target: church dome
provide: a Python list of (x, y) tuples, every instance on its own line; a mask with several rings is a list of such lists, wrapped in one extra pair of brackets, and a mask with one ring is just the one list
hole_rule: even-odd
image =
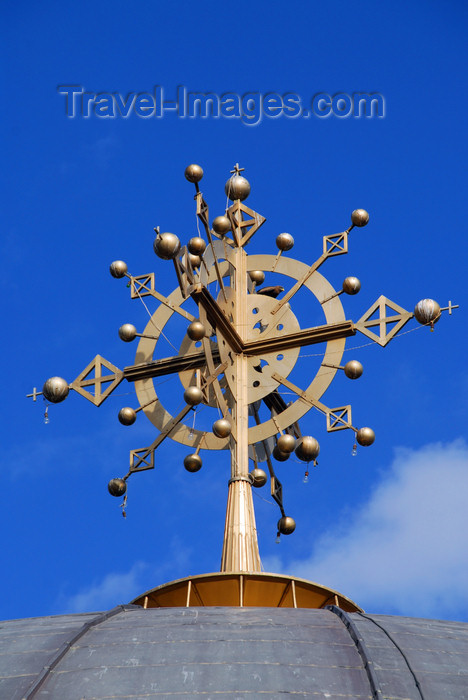
[(463, 623), (347, 612), (335, 606), (325, 608), (189, 607), (144, 608), (133, 605), (123, 605), (103, 613), (76, 614), (7, 621), (0, 624), (0, 697), (6, 700), (102, 700), (112, 698), (127, 700), (202, 698), (217, 700), (279, 699), (289, 695), (299, 698), (359, 699), (369, 698), (462, 700), (468, 698), (468, 625)]

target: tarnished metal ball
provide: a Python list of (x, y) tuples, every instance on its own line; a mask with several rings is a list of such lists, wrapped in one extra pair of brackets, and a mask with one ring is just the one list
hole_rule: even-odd
[(278, 437), (277, 444), (280, 451), (287, 454), (293, 452), (296, 446), (296, 441), (293, 435), (286, 433)]
[(125, 342), (130, 342), (134, 340), (137, 334), (137, 330), (135, 326), (129, 323), (124, 323), (119, 329), (118, 333), (120, 338)]
[(202, 466), (202, 461), (201, 457), (197, 454), (193, 453), (188, 455), (184, 458), (184, 466), (187, 471), (193, 473), (199, 471)]
[(223, 235), (227, 233), (231, 228), (231, 224), (229, 219), (226, 215), (222, 215), (217, 217), (213, 221), (212, 226), (214, 231), (219, 235)]
[(244, 201), (249, 195), (250, 193), (250, 185), (247, 179), (242, 176), (238, 175), (233, 175), (226, 183), (225, 188), (225, 192), (231, 201), (238, 200)]
[(114, 478), (109, 481), (108, 486), (108, 490), (111, 495), (117, 497), (121, 497), (126, 493), (127, 487), (125, 480), (121, 478)]
[(188, 258), (192, 267), (193, 268), (197, 268), (199, 267), (201, 263), (201, 259), (199, 255), (196, 255), (189, 253)]
[(185, 178), (190, 182), (195, 183), (200, 181), (203, 177), (203, 170), (200, 165), (194, 164), (190, 164), (192, 165), (187, 166), (185, 170)]
[(165, 232), (166, 233), (159, 234), (154, 241), (153, 245), (154, 251), (161, 259), (168, 260), (174, 259), (180, 251), (180, 239), (174, 233)]
[(252, 486), (256, 488), (263, 487), (267, 482), (268, 478), (266, 472), (262, 469), (258, 468), (254, 468), (249, 474), (252, 482)]
[(190, 239), (187, 245), (189, 252), (194, 255), (202, 256), (206, 248), (206, 241), (202, 238), (197, 236)]
[(352, 224), (358, 227), (363, 227), (368, 223), (369, 219), (369, 215), (367, 211), (363, 209), (357, 209), (352, 212), (351, 217)]
[(314, 437), (310, 436), (303, 436), (300, 440), (295, 450), (295, 454), (300, 460), (308, 462), (314, 459), (316, 459), (320, 451), (320, 447), (318, 441)]
[(434, 299), (423, 299), (416, 304), (414, 311), (414, 315), (417, 321), (423, 325), (431, 323), (432, 324), (436, 323), (440, 318), (441, 312), (440, 306)]
[(112, 262), (109, 269), (112, 277), (116, 278), (120, 278), (124, 277), (127, 272), (128, 268), (126, 263), (120, 259), (116, 261)]
[(360, 280), (356, 277), (351, 276), (346, 278), (343, 282), (342, 288), (345, 293), (349, 295), (354, 295), (359, 292), (361, 288), (361, 284)]
[(128, 426), (133, 424), (136, 420), (137, 416), (136, 412), (133, 408), (129, 407), (123, 407), (118, 414), (118, 418), (121, 424)]
[(288, 251), (293, 248), (294, 244), (294, 239), (292, 235), (288, 233), (282, 233), (277, 236), (276, 240), (276, 244), (279, 250), (284, 252)]
[(253, 270), (248, 273), (250, 277), (250, 279), (257, 285), (262, 285), (265, 279), (265, 274), (263, 271), (259, 270)]
[(370, 446), (374, 442), (375, 438), (375, 433), (371, 428), (367, 427), (363, 427), (358, 430), (356, 434), (356, 441), (362, 446)]
[(187, 334), (190, 339), (194, 341), (198, 341), (203, 339), (206, 333), (205, 326), (198, 320), (194, 320), (196, 321), (191, 322), (187, 329)]
[(278, 532), (284, 535), (288, 535), (293, 533), (296, 527), (296, 522), (292, 517), (288, 516), (284, 516), (279, 519), (277, 524)]
[(213, 423), (212, 430), (216, 437), (221, 438), (225, 438), (230, 435), (232, 430), (230, 421), (227, 419), (221, 418), (223, 419), (219, 419)]
[(282, 462), (288, 460), (290, 456), (290, 452), (283, 452), (279, 449), (278, 445), (275, 445), (275, 446), (272, 453), (273, 457), (278, 461)]
[(68, 382), (63, 378), (55, 376), (48, 379), (43, 386), (42, 392), (45, 399), (51, 403), (58, 403), (64, 400), (69, 395), (69, 389)]
[(195, 386), (189, 386), (184, 392), (184, 401), (189, 405), (194, 406), (198, 404), (202, 401), (203, 397), (203, 392), (199, 387)]
[(355, 360), (351, 360), (346, 363), (344, 367), (344, 372), (347, 377), (351, 379), (357, 379), (362, 375), (363, 371), (363, 366), (359, 361)]

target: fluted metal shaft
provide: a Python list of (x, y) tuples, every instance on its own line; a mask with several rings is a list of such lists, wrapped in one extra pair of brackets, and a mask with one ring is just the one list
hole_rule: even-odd
[[(235, 427), (235, 438), (231, 456), (231, 476), (229, 487), (221, 567), (221, 571), (257, 572), (261, 570), (251, 484), (249, 478), (248, 429), (248, 359), (242, 353), (235, 356), (234, 376), (236, 377), (236, 387), (233, 410), (233, 420)], [(247, 280), (246, 253), (239, 247), (236, 251), (236, 268), (233, 283), (235, 292), (234, 307), (234, 324), (240, 335), (245, 327), (247, 316), (246, 304), (247, 292)]]

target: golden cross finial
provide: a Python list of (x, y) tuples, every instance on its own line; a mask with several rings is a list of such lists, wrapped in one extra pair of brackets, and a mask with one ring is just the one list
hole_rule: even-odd
[(232, 175), (233, 174), (238, 175), (243, 171), (246, 169), (240, 167), (238, 163), (236, 163), (233, 170), (230, 171)]

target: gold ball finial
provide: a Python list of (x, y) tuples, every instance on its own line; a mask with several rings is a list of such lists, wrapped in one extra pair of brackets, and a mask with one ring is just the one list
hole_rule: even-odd
[(200, 165), (194, 164), (190, 164), (192, 165), (187, 166), (185, 170), (185, 177), (189, 182), (194, 183), (198, 183), (203, 177), (203, 170)]
[(222, 417), (213, 423), (212, 430), (215, 436), (219, 438), (224, 438), (228, 437), (231, 433), (232, 429), (231, 424), (229, 420)]
[(189, 386), (184, 392), (184, 399), (185, 403), (191, 406), (199, 405), (203, 399), (203, 392), (199, 387), (195, 386)]
[(154, 251), (159, 258), (166, 260), (171, 260), (175, 258), (179, 252), (181, 243), (179, 239), (175, 234), (168, 232), (158, 234), (153, 244)]
[(224, 235), (231, 230), (231, 224), (229, 219), (226, 215), (222, 215), (216, 217), (213, 221), (212, 227), (215, 232), (219, 235)]
[(289, 454), (293, 452), (296, 446), (296, 441), (293, 435), (286, 433), (278, 438), (277, 442), (277, 446), (282, 453)]
[(124, 323), (119, 329), (118, 333), (120, 338), (125, 342), (130, 342), (134, 340), (137, 334), (137, 330), (135, 326), (129, 323)]
[(354, 295), (359, 292), (361, 288), (361, 282), (357, 277), (351, 276), (344, 279), (342, 287), (343, 292), (349, 295)]
[(249, 474), (252, 482), (252, 486), (256, 488), (263, 487), (267, 482), (268, 478), (266, 472), (262, 469), (255, 467)]
[(279, 250), (286, 252), (292, 249), (294, 245), (294, 239), (292, 235), (288, 233), (280, 233), (276, 239), (276, 244)]
[(293, 533), (296, 527), (296, 522), (292, 517), (288, 516), (283, 516), (277, 523), (278, 532), (284, 535), (288, 535)]
[(205, 327), (200, 320), (195, 320), (187, 327), (187, 334), (190, 339), (194, 341), (199, 341), (203, 339), (206, 335), (206, 331)]
[(290, 456), (290, 452), (284, 452), (279, 448), (278, 444), (276, 444), (273, 450), (272, 454), (274, 458), (278, 461), (282, 462), (288, 460)]
[(238, 200), (243, 201), (249, 196), (250, 192), (250, 184), (247, 179), (240, 175), (236, 174), (231, 177), (226, 183), (225, 188), (225, 192), (229, 199), (232, 201)]
[(367, 211), (363, 209), (357, 209), (352, 212), (351, 217), (352, 224), (355, 226), (360, 227), (366, 226), (369, 220), (369, 215)]
[(184, 459), (184, 465), (185, 469), (189, 472), (194, 473), (200, 470), (202, 466), (202, 461), (201, 457), (197, 454), (193, 453), (188, 455)]
[(198, 256), (202, 256), (206, 248), (206, 241), (202, 238), (197, 236), (190, 239), (187, 245), (190, 254)]
[(318, 441), (314, 437), (310, 436), (303, 436), (300, 440), (295, 450), (295, 453), (298, 458), (303, 461), (309, 462), (312, 460), (316, 459), (320, 451), (320, 447)]
[(121, 478), (114, 478), (109, 481), (108, 486), (108, 490), (111, 495), (115, 497), (121, 497), (126, 493), (127, 487), (125, 480)]
[(345, 364), (344, 368), (344, 372), (347, 377), (354, 380), (362, 376), (363, 371), (363, 367), (361, 363), (356, 360), (350, 360)]
[(256, 285), (262, 285), (265, 279), (265, 274), (263, 271), (259, 270), (253, 270), (248, 273), (250, 278)]
[(367, 427), (363, 427), (358, 430), (356, 434), (356, 441), (362, 446), (370, 446), (375, 440), (375, 432), (371, 428)]
[(193, 268), (197, 268), (200, 266), (201, 262), (201, 256), (189, 253), (188, 254), (188, 258), (192, 267)]
[(51, 403), (60, 403), (69, 395), (69, 386), (67, 381), (60, 377), (56, 376), (48, 379), (43, 385), (42, 392), (45, 399)]
[(118, 419), (121, 424), (127, 426), (132, 425), (136, 420), (137, 415), (135, 410), (130, 407), (123, 407), (118, 414)]
[(118, 260), (111, 263), (109, 270), (111, 275), (115, 278), (120, 278), (124, 277), (128, 270), (127, 264), (123, 260)]
[(416, 304), (414, 311), (414, 315), (417, 321), (423, 325), (436, 323), (440, 319), (441, 313), (440, 305), (434, 299), (423, 299)]

